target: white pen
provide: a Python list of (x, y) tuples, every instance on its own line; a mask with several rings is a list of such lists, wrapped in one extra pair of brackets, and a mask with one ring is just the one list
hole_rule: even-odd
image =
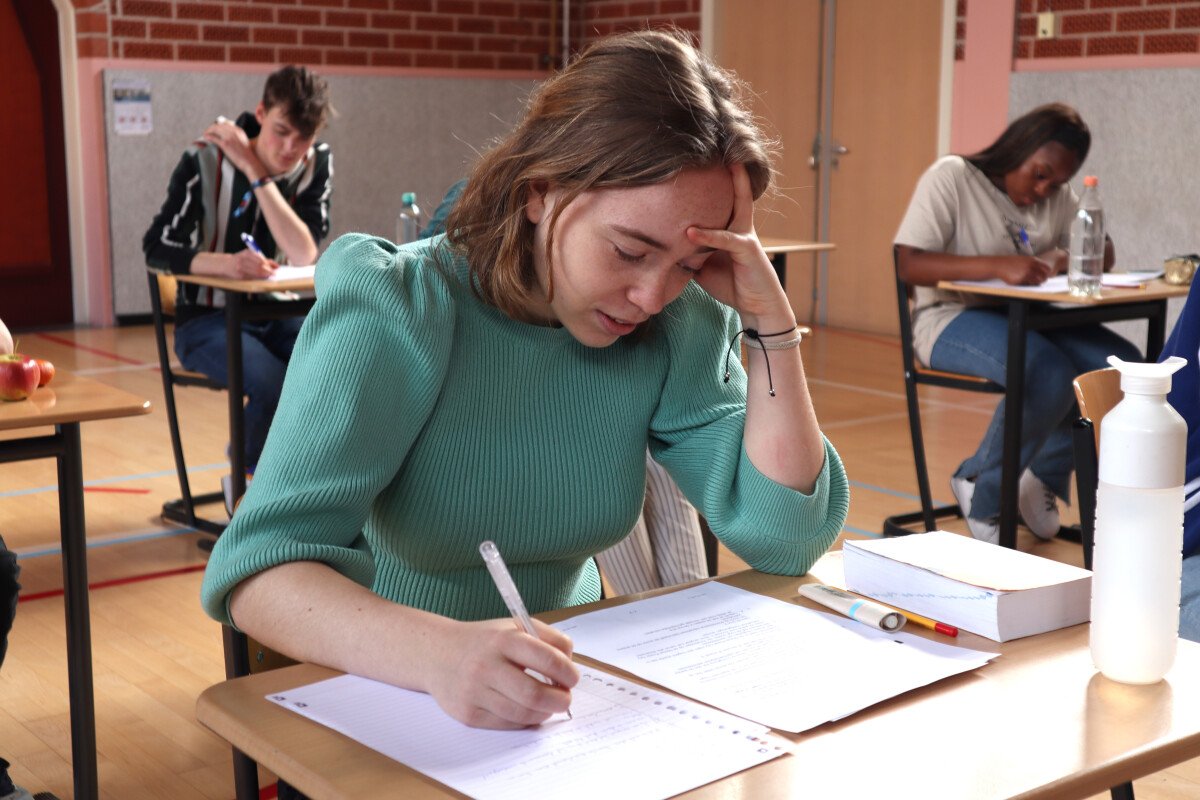
[(864, 624), (889, 632), (899, 631), (906, 622), (905, 616), (895, 610), (828, 585), (820, 584), (804, 584), (799, 587), (799, 593), (805, 597)]
[[(494, 542), (488, 539), (480, 544), (479, 551), (492, 578), (508, 609), (520, 628), (536, 639), (540, 639), (517, 588)], [(545, 683), (555, 686), (554, 682), (534, 670), (526, 671)], [(568, 717), (574, 719), (568, 707), (567, 713)]]

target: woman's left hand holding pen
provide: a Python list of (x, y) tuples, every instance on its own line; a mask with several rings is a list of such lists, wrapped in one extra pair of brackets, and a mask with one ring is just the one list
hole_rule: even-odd
[[(469, 726), (498, 729), (517, 729), (540, 724), (553, 715), (567, 711), (570, 705), (570, 690), (579, 680), (578, 670), (571, 661), (572, 642), (565, 634), (537, 620), (532, 620), (539, 638), (534, 638), (515, 626), (511, 618), (477, 622), (447, 621), (446, 635), (431, 643), (431, 671), (425, 688), (449, 715)], [(554, 685), (543, 683), (525, 670), (537, 672), (552, 681)]]

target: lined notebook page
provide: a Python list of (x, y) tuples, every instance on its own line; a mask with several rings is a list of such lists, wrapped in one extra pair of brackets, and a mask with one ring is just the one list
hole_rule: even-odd
[(791, 743), (771, 734), (767, 728), (693, 702), (634, 684), (598, 669), (581, 665), (582, 678), (572, 692), (572, 719), (557, 715), (539, 727), (515, 731), (493, 731), (467, 727), (446, 715), (429, 695), (347, 675), (267, 696), (268, 700), (324, 725), (478, 800), (522, 800), (550, 795), (583, 799), (651, 800), (672, 796), (790, 752)]

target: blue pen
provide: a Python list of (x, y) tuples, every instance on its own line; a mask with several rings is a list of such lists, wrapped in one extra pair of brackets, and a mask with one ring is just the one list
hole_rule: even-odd
[(1033, 255), (1033, 249), (1027, 232), (1022, 225), (1020, 229), (1020, 240), (1029, 255)]
[(254, 239), (249, 233), (243, 232), (241, 234), (241, 238), (248, 248), (265, 259), (265, 255)]

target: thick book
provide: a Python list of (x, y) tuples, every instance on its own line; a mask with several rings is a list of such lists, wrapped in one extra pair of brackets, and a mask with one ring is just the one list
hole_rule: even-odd
[(846, 588), (904, 610), (1001, 642), (1088, 622), (1090, 613), (1091, 571), (944, 531), (937, 531), (886, 539), (845, 542), (842, 550)]

